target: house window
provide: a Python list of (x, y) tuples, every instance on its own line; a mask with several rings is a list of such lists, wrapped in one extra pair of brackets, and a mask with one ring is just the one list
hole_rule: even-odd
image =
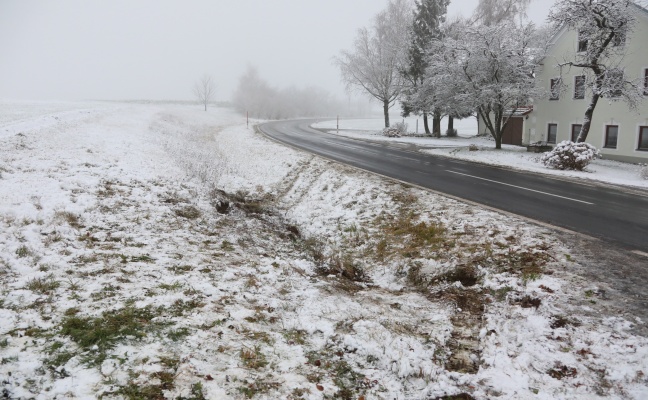
[(576, 76), (575, 78), (574, 91), (574, 99), (584, 99), (585, 95), (585, 76)]
[(548, 129), (547, 142), (550, 143), (556, 143), (557, 133), (557, 127), (558, 125), (554, 123), (550, 123), (549, 125), (548, 123)]
[(550, 80), (550, 95), (549, 100), (559, 100), (560, 87), (561, 83), (561, 79), (559, 78), (555, 78)]
[(582, 124), (573, 124), (571, 127), (571, 141), (573, 142), (577, 142), (578, 137), (582, 128)]
[(643, 150), (648, 151), (648, 126), (641, 126), (639, 129), (639, 139), (638, 150)]
[(619, 128), (618, 130), (618, 125), (607, 125), (606, 128), (605, 143), (604, 147), (607, 148), (617, 149), (618, 134)]
[(584, 33), (583, 32), (579, 32), (578, 37), (578, 52), (586, 52), (588, 47), (588, 40), (584, 37)]

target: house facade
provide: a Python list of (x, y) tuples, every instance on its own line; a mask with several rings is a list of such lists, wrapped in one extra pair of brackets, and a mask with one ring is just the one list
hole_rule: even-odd
[[(648, 10), (636, 6), (637, 17), (635, 27), (620, 46), (626, 46), (626, 56), (620, 65), (626, 79), (642, 82), (645, 100), (636, 111), (631, 111), (623, 101), (613, 101), (608, 98), (601, 98), (595, 108), (590, 130), (586, 141), (600, 149), (603, 158), (629, 162), (648, 163), (648, 47)], [(581, 68), (572, 68), (561, 71), (557, 65), (573, 58), (584, 42), (579, 42), (578, 32), (564, 28), (554, 36), (548, 53), (537, 73), (537, 82), (545, 86), (550, 95), (546, 98), (534, 101), (533, 110), (528, 116), (521, 133), (523, 144), (539, 142), (558, 143), (564, 140), (576, 140), (584, 119), (584, 114), (590, 100), (589, 96), (584, 89), (583, 73)], [(557, 84), (562, 85), (562, 91), (554, 90)]]

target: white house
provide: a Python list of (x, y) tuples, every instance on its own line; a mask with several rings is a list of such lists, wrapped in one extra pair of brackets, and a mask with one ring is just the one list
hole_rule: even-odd
[[(603, 158), (629, 162), (648, 162), (648, 10), (636, 5), (637, 18), (634, 29), (620, 45), (627, 47), (626, 55), (621, 64), (626, 79), (635, 78), (643, 84), (645, 100), (637, 111), (630, 111), (626, 103), (604, 98), (600, 99), (595, 109), (589, 134), (586, 141), (600, 149)], [(580, 130), (589, 100), (583, 89), (582, 70), (578, 68), (560, 71), (557, 64), (573, 58), (584, 42), (579, 43), (578, 32), (564, 28), (554, 36), (549, 50), (537, 74), (538, 83), (545, 85), (548, 90), (562, 77), (563, 91), (554, 92), (547, 98), (534, 101), (533, 111), (524, 117), (523, 123), (518, 123), (522, 128), (512, 134), (521, 136), (522, 145), (537, 142), (559, 143), (564, 140), (575, 140)]]

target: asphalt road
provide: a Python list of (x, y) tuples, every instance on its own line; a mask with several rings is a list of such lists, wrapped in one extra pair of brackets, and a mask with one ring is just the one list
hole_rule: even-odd
[(330, 159), (403, 181), (560, 227), (586, 234), (623, 247), (630, 251), (648, 252), (648, 194), (623, 190), (596, 184), (582, 184), (535, 174), (515, 171), (424, 154), (401, 144), (356, 140), (325, 133), (310, 127), (315, 120), (272, 121), (259, 126), (262, 132), (273, 139)]

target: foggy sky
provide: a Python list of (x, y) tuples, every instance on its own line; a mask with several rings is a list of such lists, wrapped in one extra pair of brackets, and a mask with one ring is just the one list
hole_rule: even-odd
[[(63, 100), (101, 99), (124, 100), (131, 99), (192, 100), (191, 89), (195, 81), (205, 73), (212, 75), (218, 86), (217, 99), (228, 100), (237, 84), (238, 78), (249, 65), (255, 66), (262, 77), (278, 87), (297, 86), (319, 86), (339, 96), (345, 96), (337, 70), (332, 64), (332, 58), (343, 49), (349, 49), (359, 28), (370, 25), (372, 17), (386, 6), (386, 0), (56, 0), (0, 0), (0, 99)], [(534, 0), (529, 11), (530, 18), (537, 23), (543, 23), (550, 5), (556, 0)], [(479, 0), (451, 0), (448, 15), (470, 15)]]

